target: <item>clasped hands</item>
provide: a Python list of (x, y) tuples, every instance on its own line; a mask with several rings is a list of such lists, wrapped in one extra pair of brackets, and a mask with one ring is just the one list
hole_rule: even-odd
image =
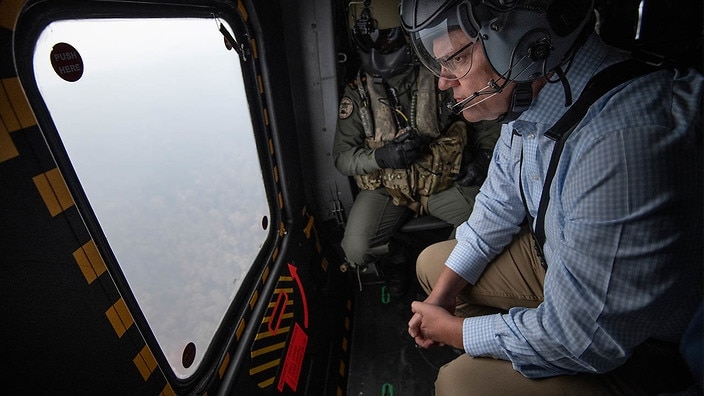
[(417, 345), (424, 348), (428, 348), (435, 345), (439, 346), (450, 345), (459, 349), (464, 350), (462, 335), (462, 327), (464, 318), (458, 317), (453, 315), (455, 302), (453, 298), (450, 304), (443, 303), (430, 296), (424, 302), (416, 301), (412, 302), (411, 308), (413, 315), (408, 323), (408, 334), (413, 337)]

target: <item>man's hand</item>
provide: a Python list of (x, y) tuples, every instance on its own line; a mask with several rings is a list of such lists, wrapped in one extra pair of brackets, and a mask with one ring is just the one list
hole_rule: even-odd
[(464, 350), (462, 333), (463, 319), (455, 316), (440, 306), (424, 302), (414, 301), (411, 306), (413, 315), (408, 324), (409, 327), (408, 332), (414, 339), (416, 344), (424, 348), (428, 348), (434, 345), (450, 345), (456, 348)]
[(388, 142), (383, 146), (375, 150), (374, 154), (377, 164), (382, 168), (405, 169), (415, 162), (420, 155), (422, 146), (425, 144), (425, 139), (421, 138), (415, 131), (409, 130)]

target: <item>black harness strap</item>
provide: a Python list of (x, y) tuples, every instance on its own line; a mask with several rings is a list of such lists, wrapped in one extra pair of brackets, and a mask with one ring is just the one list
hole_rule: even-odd
[(578, 99), (562, 117), (550, 128), (543, 134), (556, 142), (552, 153), (543, 188), (535, 222), (535, 230), (532, 226), (534, 220), (530, 215), (521, 184), (521, 193), (534, 239), (537, 252), (543, 267), (548, 268), (543, 255), (543, 246), (545, 242), (544, 220), (550, 196), (549, 197), (550, 188), (565, 142), (577, 125), (581, 121), (592, 104), (609, 91), (622, 83), (657, 70), (662, 67), (652, 65), (637, 59), (631, 59), (612, 65), (601, 71), (591, 79)]

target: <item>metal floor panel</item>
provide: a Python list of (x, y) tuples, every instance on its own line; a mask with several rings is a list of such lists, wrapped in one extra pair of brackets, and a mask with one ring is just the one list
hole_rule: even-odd
[(353, 322), (350, 364), (348, 376), (347, 396), (375, 395), (396, 396), (434, 395), (433, 385), (439, 367), (458, 356), (450, 347), (424, 349), (416, 346), (413, 340), (407, 333), (407, 323), (411, 316), (410, 305), (413, 300), (422, 300), (425, 296), (417, 282), (413, 282), (408, 292), (401, 298), (391, 298), (386, 292), (383, 281), (363, 283), (363, 290), (357, 292), (354, 322)]

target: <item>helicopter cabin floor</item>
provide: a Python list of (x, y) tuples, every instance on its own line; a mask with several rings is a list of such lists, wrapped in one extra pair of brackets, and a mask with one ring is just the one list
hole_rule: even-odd
[[(393, 396), (433, 395), (434, 382), (440, 367), (459, 355), (452, 347), (440, 347), (424, 349), (417, 346), (407, 332), (407, 323), (411, 316), (410, 306), (412, 301), (425, 299), (425, 294), (413, 275), (409, 289), (403, 296), (396, 298), (389, 295), (385, 283), (374, 270), (369, 271), (354, 280), (356, 284), (355, 310), (352, 327), (352, 336), (347, 388), (347, 395), (352, 396), (372, 395)], [(412, 259), (405, 263), (411, 268), (416, 261)]]

